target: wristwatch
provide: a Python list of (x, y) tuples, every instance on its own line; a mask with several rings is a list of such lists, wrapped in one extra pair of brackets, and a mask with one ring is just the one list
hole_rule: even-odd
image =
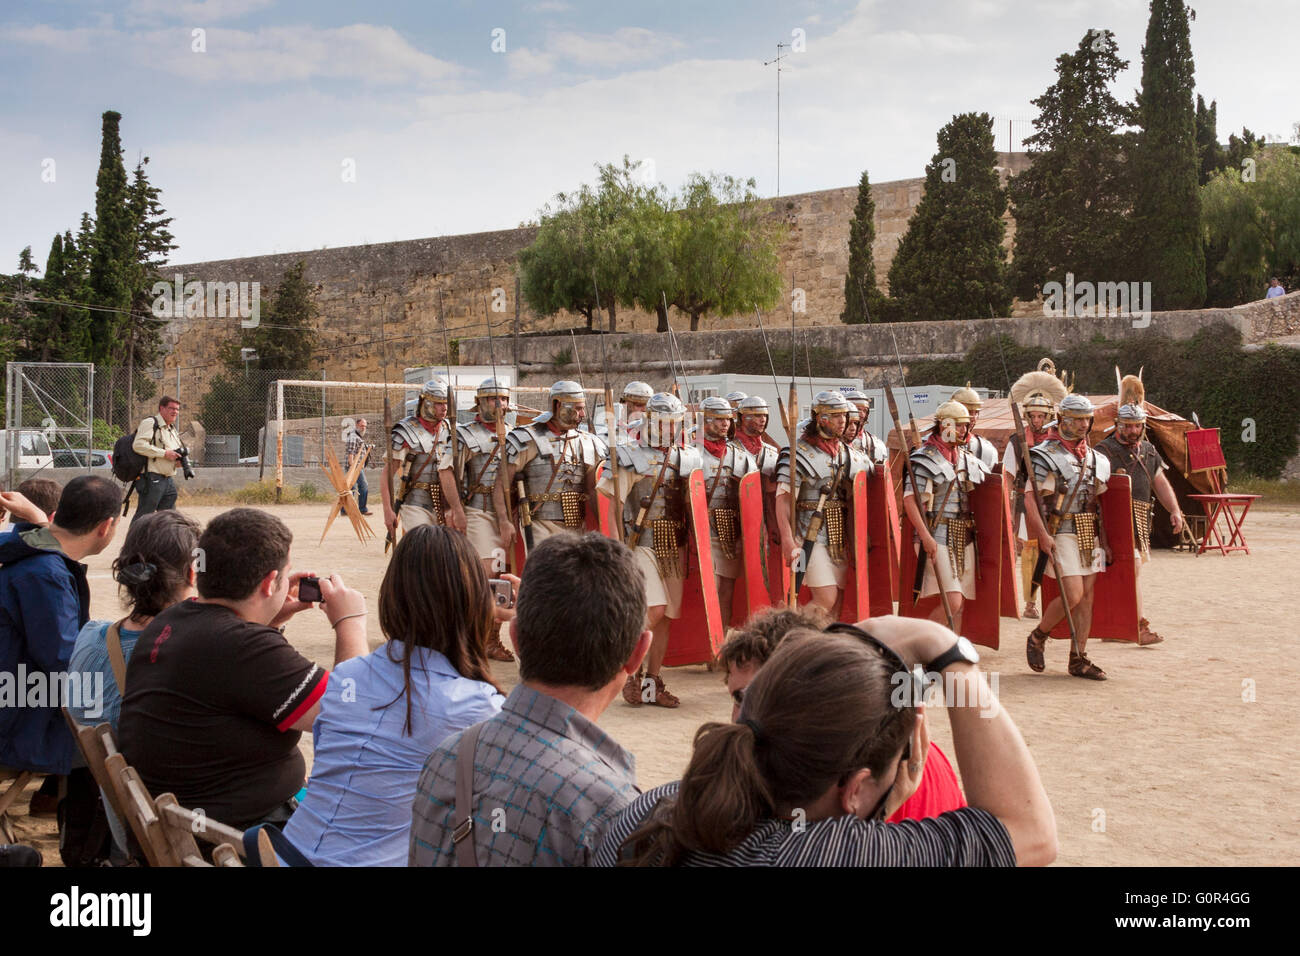
[(950, 649), (933, 660), (926, 667), (927, 674), (938, 674), (953, 663), (963, 662), (975, 664), (980, 660), (979, 655), (974, 646), (967, 638), (959, 636), (954, 644)]

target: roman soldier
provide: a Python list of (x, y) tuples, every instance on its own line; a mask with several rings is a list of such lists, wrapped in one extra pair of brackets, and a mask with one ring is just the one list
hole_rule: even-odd
[(1097, 575), (1112, 558), (1100, 514), (1099, 499), (1110, 476), (1109, 458), (1087, 445), (1095, 410), (1085, 395), (1069, 394), (1058, 405), (1057, 435), (1034, 446), (1030, 452), (1036, 485), (1049, 518), (1046, 526), (1038, 508), (1026, 502), (1026, 517), (1030, 532), (1037, 537), (1049, 573), (1056, 578), (1053, 556), (1061, 567), (1060, 594), (1044, 607), (1041, 622), (1027, 638), (1027, 661), (1032, 671), (1041, 672), (1045, 669), (1044, 649), (1051, 630), (1066, 617), (1061, 601), (1068, 600), (1075, 627), (1075, 648), (1071, 649), (1068, 670), (1069, 675), (1095, 680), (1106, 680), (1106, 673), (1086, 656), (1086, 643), (1091, 630), (1092, 605)]
[[(530, 423), (513, 429), (507, 434), (505, 454), (505, 485), (515, 491), (521, 520), (530, 522), (535, 543), (554, 533), (566, 530), (581, 530), (586, 527), (588, 505), (593, 499), (596, 472), (601, 460), (601, 444), (594, 435), (580, 428), (585, 420), (585, 394), (577, 382), (562, 380), (550, 387), (550, 408)], [(511, 524), (507, 526), (507, 548), (513, 541), (516, 528)]]
[(1040, 618), (1036, 601), (1038, 586), (1032, 581), (1039, 554), (1037, 539), (1029, 532), (1025, 516), (1025, 494), (1027, 483), (1023, 468), (1023, 450), (1027, 442), (1030, 448), (1057, 434), (1051, 424), (1055, 417), (1057, 403), (1068, 394), (1067, 385), (1045, 368), (1023, 374), (1011, 387), (1009, 393), (1010, 400), (1020, 405), (1027, 426), (1024, 436), (1011, 435), (1004, 452), (1003, 471), (1014, 476), (1015, 523), (1021, 566), (1022, 592), (1025, 598), (1023, 617), (1031, 620)]
[[(910, 482), (904, 485), (903, 507), (915, 531), (918, 566), (924, 565), (920, 598), (936, 595), (942, 588), (952, 613), (955, 629), (960, 632), (963, 603), (976, 599), (975, 520), (971, 504), (972, 491), (988, 477), (988, 471), (967, 445), (972, 417), (964, 403), (951, 399), (936, 410), (933, 427), (926, 440), (909, 455), (916, 482), (915, 492)], [(947, 622), (942, 599), (930, 615), (933, 620)]]
[[(1166, 465), (1153, 444), (1144, 437), (1147, 415), (1144, 406), (1144, 387), (1139, 377), (1130, 375), (1121, 379), (1116, 425), (1112, 434), (1098, 444), (1096, 450), (1108, 458), (1113, 475), (1130, 475), (1135, 543), (1135, 568), (1140, 572), (1141, 566), (1150, 560), (1150, 544), (1154, 494), (1170, 514), (1174, 534), (1180, 533), (1184, 523), (1184, 518), (1174, 492), (1165, 474)], [(1139, 646), (1160, 643), (1164, 639), (1150, 629), (1149, 621), (1143, 616), (1140, 583), (1137, 591), (1139, 622)]]
[(991, 441), (975, 433), (975, 427), (984, 401), (968, 382), (966, 386), (954, 393), (951, 400), (959, 402), (967, 408), (970, 418), (967, 440), (967, 449), (982, 464), (986, 471), (992, 472), (999, 462), (996, 448)]
[[(442, 475), (439, 468), (450, 433), (447, 417), (449, 388), (441, 379), (433, 379), (421, 388), (415, 414), (401, 419), (391, 429), (391, 449), (381, 486), (385, 527), (394, 535), (399, 516), (404, 531), (425, 524), (445, 524), (445, 504), (458, 496), (450, 474)], [(400, 475), (401, 489), (395, 502), (392, 496), (392, 477)]]
[[(624, 542), (633, 549), (645, 579), (647, 611), (646, 625), (654, 634), (642, 671), (629, 677), (623, 689), (623, 697), (632, 706), (648, 703), (668, 708), (678, 707), (679, 698), (667, 691), (660, 673), (669, 642), (671, 622), (681, 616), (684, 580), (687, 573), (687, 539), (688, 480), (701, 466), (699, 450), (679, 444), (685, 428), (685, 407), (676, 396), (657, 392), (647, 404), (642, 434), (636, 442), (613, 445), (623, 498), (622, 527)], [(613, 474), (608, 472), (602, 477), (600, 490), (608, 495), (613, 491)]]
[(735, 413), (727, 400), (711, 396), (701, 402), (702, 434), (699, 442), (709, 519), (710, 543), (719, 602), (724, 624), (730, 627), (736, 579), (742, 576), (741, 548), (748, 545), (741, 532), (740, 501), (740, 481), (745, 475), (759, 471), (757, 461), (739, 441), (728, 439), (733, 428)]
[(855, 387), (846, 391), (845, 395), (849, 402), (861, 412), (861, 422), (855, 437), (852, 441), (852, 447), (866, 455), (874, 465), (885, 465), (888, 460), (888, 450), (886, 444), (874, 435), (869, 428), (870, 417), (873, 407), (872, 399), (860, 390)]
[(742, 400), (737, 411), (738, 421), (734, 434), (735, 440), (755, 459), (758, 469), (767, 481), (774, 478), (780, 448), (766, 433), (770, 412), (768, 404), (762, 396), (750, 395)]
[[(842, 392), (827, 389), (815, 395), (811, 417), (792, 445), (782, 449), (778, 460), (775, 510), (782, 551), (796, 574), (802, 568), (804, 584), (810, 589), (812, 602), (832, 613), (832, 620), (839, 617), (851, 554), (851, 490), (855, 462), (842, 438), (847, 423), (849, 403)], [(823, 518), (812, 542), (808, 540), (812, 519), (820, 504)], [(790, 501), (792, 493), (795, 500), (796, 526), (791, 528)]]
[[(635, 439), (636, 433), (640, 423), (644, 417), (646, 405), (655, 393), (652, 387), (645, 382), (633, 380), (627, 383), (624, 387), (621, 398), (621, 403), (624, 407), (623, 416), (623, 425), (627, 430), (630, 438)], [(612, 446), (616, 443), (607, 430), (608, 445)]]

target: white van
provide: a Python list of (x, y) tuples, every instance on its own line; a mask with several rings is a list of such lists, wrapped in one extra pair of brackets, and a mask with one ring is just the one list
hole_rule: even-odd
[(8, 472), (10, 465), (11, 443), (14, 456), (13, 466), (15, 470), (26, 473), (53, 467), (53, 458), (51, 449), (43, 433), (39, 430), (24, 430), (13, 432), (0, 430), (0, 472)]

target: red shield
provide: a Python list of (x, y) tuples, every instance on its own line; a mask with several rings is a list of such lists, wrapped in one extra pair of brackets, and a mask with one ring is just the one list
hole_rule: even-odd
[(889, 615), (894, 612), (894, 597), (897, 591), (900, 539), (899, 516), (889, 471), (878, 466), (867, 480), (867, 548), (867, 563), (870, 601), (869, 610), (871, 616)]
[(764, 561), (766, 550), (764, 546), (766, 530), (764, 526), (762, 476), (756, 471), (743, 477), (739, 483), (739, 504), (741, 529), (742, 571), (735, 585), (731, 620), (744, 621), (757, 611), (772, 604), (767, 588)]
[(1016, 573), (1016, 540), (1011, 503), (1014, 498), (1014, 476), (1003, 472), (1000, 465), (995, 477), (1000, 478), (1003, 486), (1003, 495), (1006, 507), (1004, 516), (1005, 534), (1002, 539), (1000, 574), (1000, 615), (1020, 619), (1023, 606), (1023, 599), (1020, 575)]
[(687, 497), (689, 502), (687, 575), (684, 580), (681, 617), (672, 622), (669, 643), (664, 661), (664, 666), (678, 666), (712, 661), (722, 644), (724, 636), (712, 560), (703, 473), (697, 470), (688, 479)]
[[(596, 507), (596, 530), (607, 537), (616, 538), (617, 534), (614, 525), (614, 504), (611, 496), (598, 492)], [(596, 478), (597, 487), (604, 476), (608, 466), (608, 462), (602, 462), (598, 468)], [(587, 512), (590, 516), (591, 509)]]
[[(1126, 475), (1112, 475), (1107, 484), (1107, 491), (1100, 496), (1101, 512), (1114, 562), (1097, 576), (1094, 593), (1092, 625), (1088, 639), (1109, 638), (1138, 642), (1137, 584), (1134, 555), (1134, 540), (1131, 497), (1131, 479)], [(1042, 581), (1043, 608), (1060, 593), (1055, 580), (1045, 574)], [(1064, 620), (1050, 632), (1054, 638), (1069, 638), (1068, 624)]]
[(869, 603), (871, 593), (870, 589), (868, 540), (870, 523), (868, 488), (868, 475), (861, 471), (854, 478), (850, 495), (850, 518), (845, 530), (850, 539), (845, 542), (845, 550), (849, 556), (849, 572), (846, 576), (840, 620), (852, 623), (870, 616)]

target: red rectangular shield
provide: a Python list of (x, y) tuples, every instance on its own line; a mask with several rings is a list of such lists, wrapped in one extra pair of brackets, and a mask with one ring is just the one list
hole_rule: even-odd
[(1002, 482), (1006, 507), (1005, 520), (1006, 533), (1003, 539), (1000, 572), (1000, 616), (1021, 619), (1023, 600), (1020, 575), (1016, 571), (1017, 545), (1013, 520), (1012, 502), (1014, 498), (1014, 476), (1003, 472), (1000, 465), (996, 475)]
[[(1130, 476), (1113, 474), (1107, 483), (1107, 490), (1100, 498), (1102, 518), (1112, 552), (1113, 563), (1097, 576), (1094, 593), (1092, 626), (1088, 639), (1109, 638), (1138, 642), (1138, 624), (1136, 578)], [(1060, 593), (1055, 580), (1045, 574), (1042, 583), (1043, 608)], [(1064, 620), (1050, 632), (1054, 638), (1069, 638), (1069, 625)]]
[(753, 471), (739, 481), (739, 504), (741, 527), (742, 577), (737, 580), (733, 598), (732, 620), (744, 621), (761, 609), (771, 604), (764, 568), (766, 530), (763, 519), (762, 475)]
[(713, 567), (703, 473), (697, 470), (690, 475), (687, 488), (688, 510), (687, 574), (684, 580), (681, 618), (672, 621), (668, 646), (664, 661), (664, 666), (678, 666), (712, 661), (722, 644), (724, 636)]
[(868, 529), (868, 552), (869, 608), (871, 616), (889, 615), (894, 612), (894, 597), (897, 592), (898, 562), (900, 534), (898, 513), (889, 472), (882, 468), (876, 468), (867, 483)]
[(868, 484), (868, 477), (865, 471), (857, 474), (854, 478), (850, 496), (852, 518), (849, 527), (853, 539), (845, 544), (850, 556), (850, 564), (846, 578), (840, 616), (841, 621), (853, 623), (870, 616), (870, 579), (868, 541), (870, 522)]

